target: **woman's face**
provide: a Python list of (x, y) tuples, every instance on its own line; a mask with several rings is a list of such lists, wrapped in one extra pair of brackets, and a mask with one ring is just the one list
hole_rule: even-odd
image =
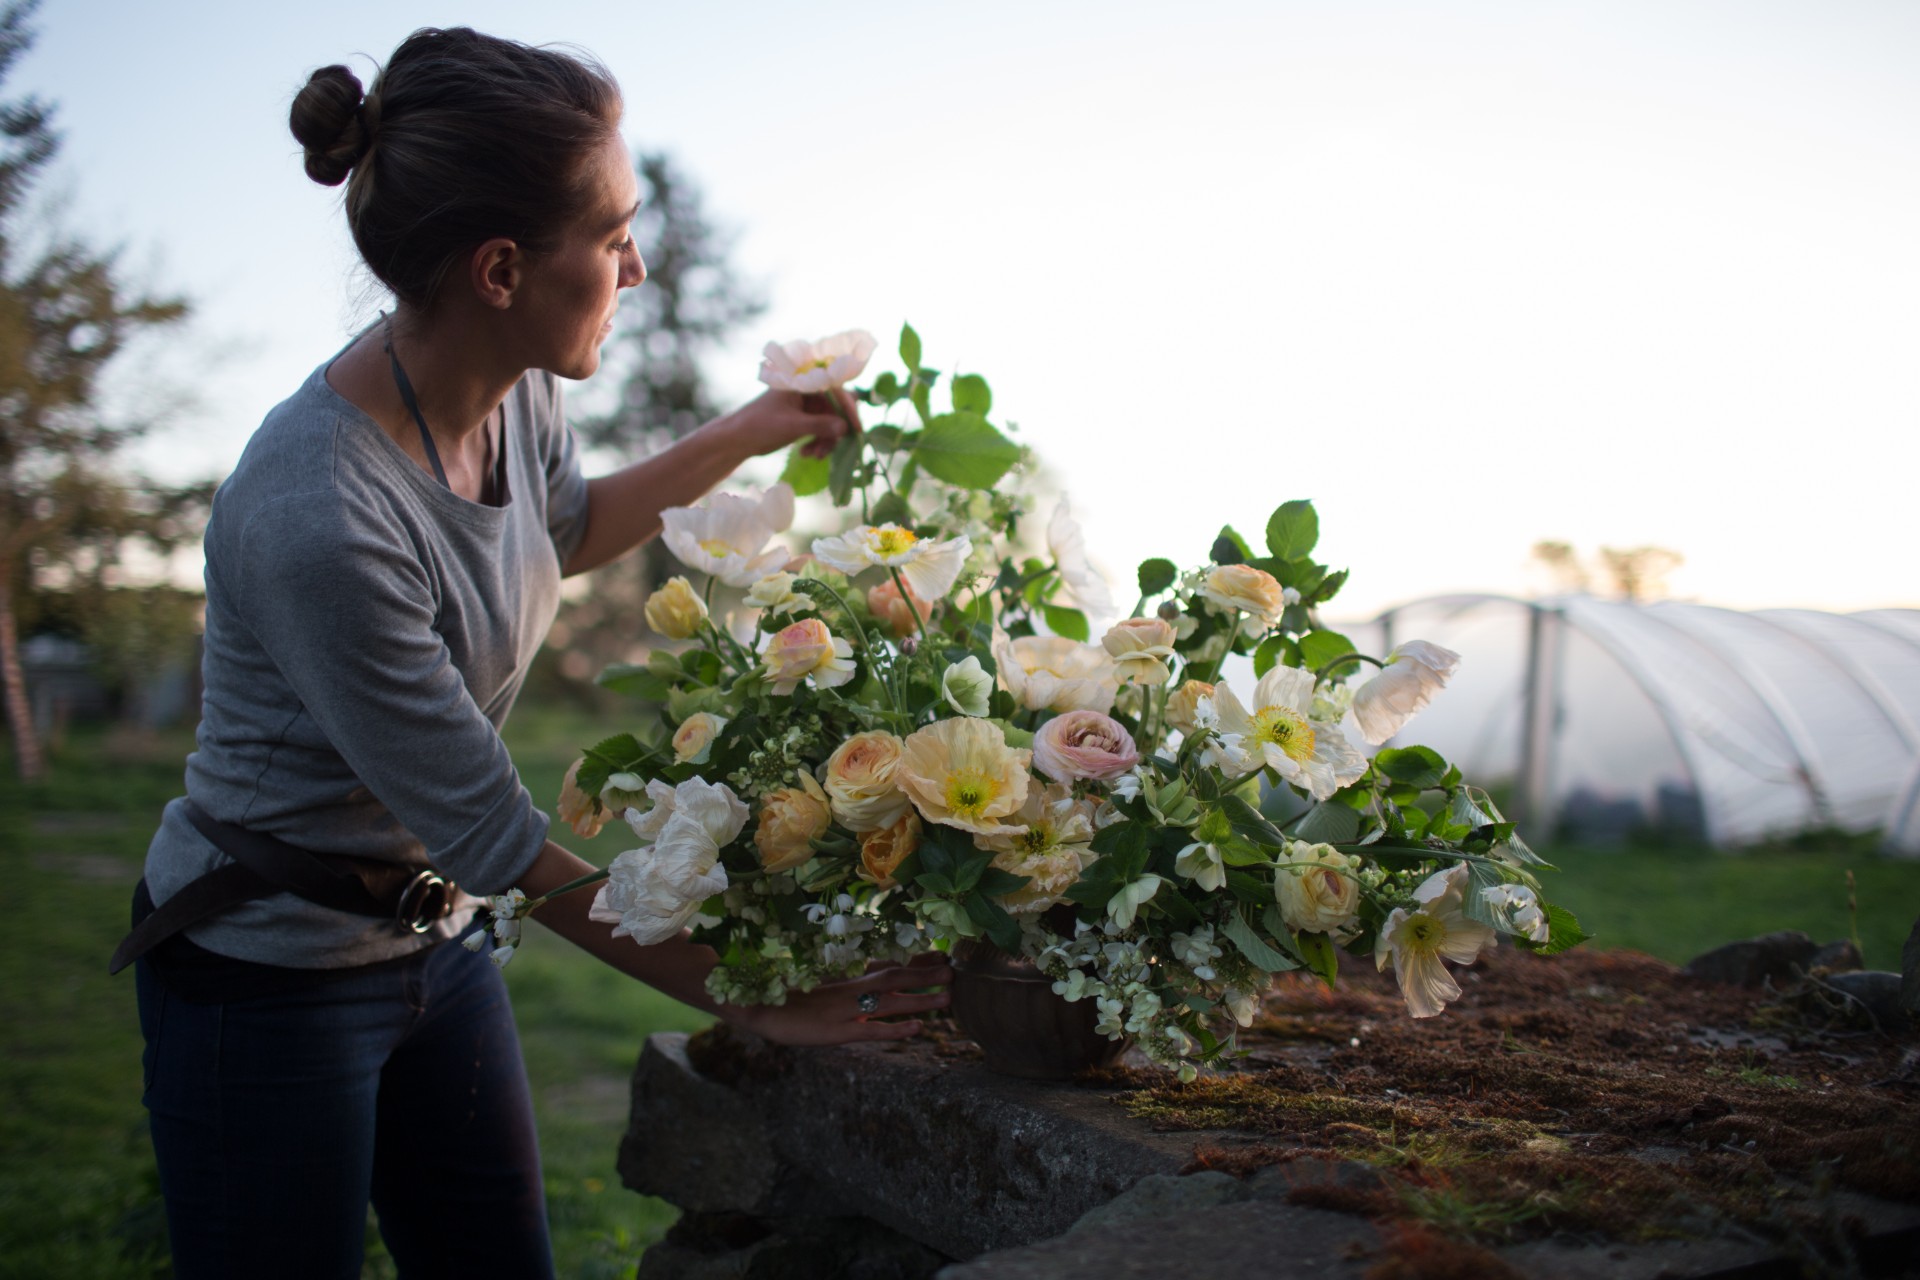
[(609, 140), (595, 159), (587, 209), (563, 234), (553, 251), (529, 257), (524, 285), (513, 306), (531, 348), (529, 364), (571, 379), (586, 378), (600, 366), (600, 346), (611, 334), (620, 290), (640, 284), (647, 274), (631, 235), (631, 224), (638, 211), (638, 183), (623, 143), (617, 137)]

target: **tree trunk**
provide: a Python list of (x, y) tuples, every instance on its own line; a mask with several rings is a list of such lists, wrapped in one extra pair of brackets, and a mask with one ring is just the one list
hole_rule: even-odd
[(11, 596), (11, 575), (0, 575), (0, 685), (4, 685), (4, 705), (13, 740), (19, 777), (26, 781), (36, 781), (44, 775), (45, 767), (27, 699), (23, 670), (20, 663), (17, 629)]

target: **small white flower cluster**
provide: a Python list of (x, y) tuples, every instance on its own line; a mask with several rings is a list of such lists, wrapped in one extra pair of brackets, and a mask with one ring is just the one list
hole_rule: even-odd
[[(1092, 998), (1098, 1015), (1095, 1029), (1110, 1040), (1132, 1035), (1151, 1061), (1176, 1069), (1183, 1080), (1192, 1080), (1198, 1072), (1188, 1058), (1196, 1044), (1179, 1022), (1183, 1006), (1168, 1007), (1149, 983), (1156, 979), (1155, 966), (1140, 939), (1126, 936), (1127, 930), (1109, 921), (1098, 927), (1077, 920), (1075, 937), (1042, 947), (1033, 957), (1043, 973), (1054, 978), (1052, 990), (1070, 1003)], [(1190, 934), (1175, 935), (1176, 957), (1159, 962), (1161, 985), (1176, 988), (1216, 980), (1211, 962), (1220, 958), (1222, 950), (1214, 944), (1211, 927), (1204, 926)], [(1030, 943), (1044, 935), (1028, 934)], [(1180, 970), (1191, 972), (1191, 983)]]
[(521, 936), (521, 922), (528, 910), (528, 898), (519, 888), (512, 888), (505, 893), (489, 897), (487, 904), (491, 917), (491, 927), (476, 930), (461, 941), (468, 951), (479, 952), (490, 932), (496, 944), (489, 957), (495, 965), (503, 967), (510, 962)]

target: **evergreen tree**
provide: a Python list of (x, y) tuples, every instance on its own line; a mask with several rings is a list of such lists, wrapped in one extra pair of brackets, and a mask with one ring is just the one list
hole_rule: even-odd
[[(152, 419), (108, 420), (100, 409), (102, 372), (136, 334), (183, 318), (187, 306), (178, 299), (149, 297), (128, 286), (115, 252), (101, 252), (36, 220), (26, 196), (59, 149), (50, 104), (31, 97), (0, 102), (0, 680), (20, 774), (31, 779), (43, 771), (18, 654), (18, 610), (38, 585), (78, 590), (108, 586), (122, 546), (137, 538), (165, 548), (194, 533), (209, 487), (175, 490), (127, 478), (113, 467), (115, 452), (154, 425)], [(31, 16), (38, 0), (15, 0), (0, 11), (0, 85), (32, 43)]]

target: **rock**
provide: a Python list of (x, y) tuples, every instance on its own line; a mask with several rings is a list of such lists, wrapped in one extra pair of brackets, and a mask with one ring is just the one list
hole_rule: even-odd
[(1116, 1198), (1086, 1213), (1070, 1228), (1067, 1234), (1104, 1230), (1138, 1221), (1151, 1221), (1249, 1198), (1250, 1192), (1246, 1184), (1224, 1172), (1205, 1171), (1183, 1176), (1156, 1174), (1141, 1179)]
[(1824, 945), (1812, 957), (1808, 966), (1810, 970), (1825, 970), (1829, 972), (1841, 972), (1858, 970), (1863, 967), (1863, 959), (1856, 945), (1850, 940), (1843, 939)]
[(1845, 1008), (1841, 1015), (1853, 1024), (1895, 1035), (1912, 1029), (1913, 1021), (1902, 1001), (1902, 975), (1890, 972), (1862, 970), (1853, 972), (1830, 974), (1822, 980), (1820, 994), (1827, 995), (1829, 1007), (1835, 994), (1845, 999)]
[(659, 1243), (647, 1247), (635, 1280), (927, 1280), (950, 1260), (889, 1229), (865, 1219), (839, 1217), (760, 1220), (732, 1214), (685, 1214)]
[(1809, 968), (1819, 948), (1808, 935), (1799, 931), (1780, 931), (1720, 947), (1696, 957), (1685, 966), (1684, 972), (1703, 980), (1744, 987), (1757, 987), (1770, 980), (1777, 986), (1796, 980)]

